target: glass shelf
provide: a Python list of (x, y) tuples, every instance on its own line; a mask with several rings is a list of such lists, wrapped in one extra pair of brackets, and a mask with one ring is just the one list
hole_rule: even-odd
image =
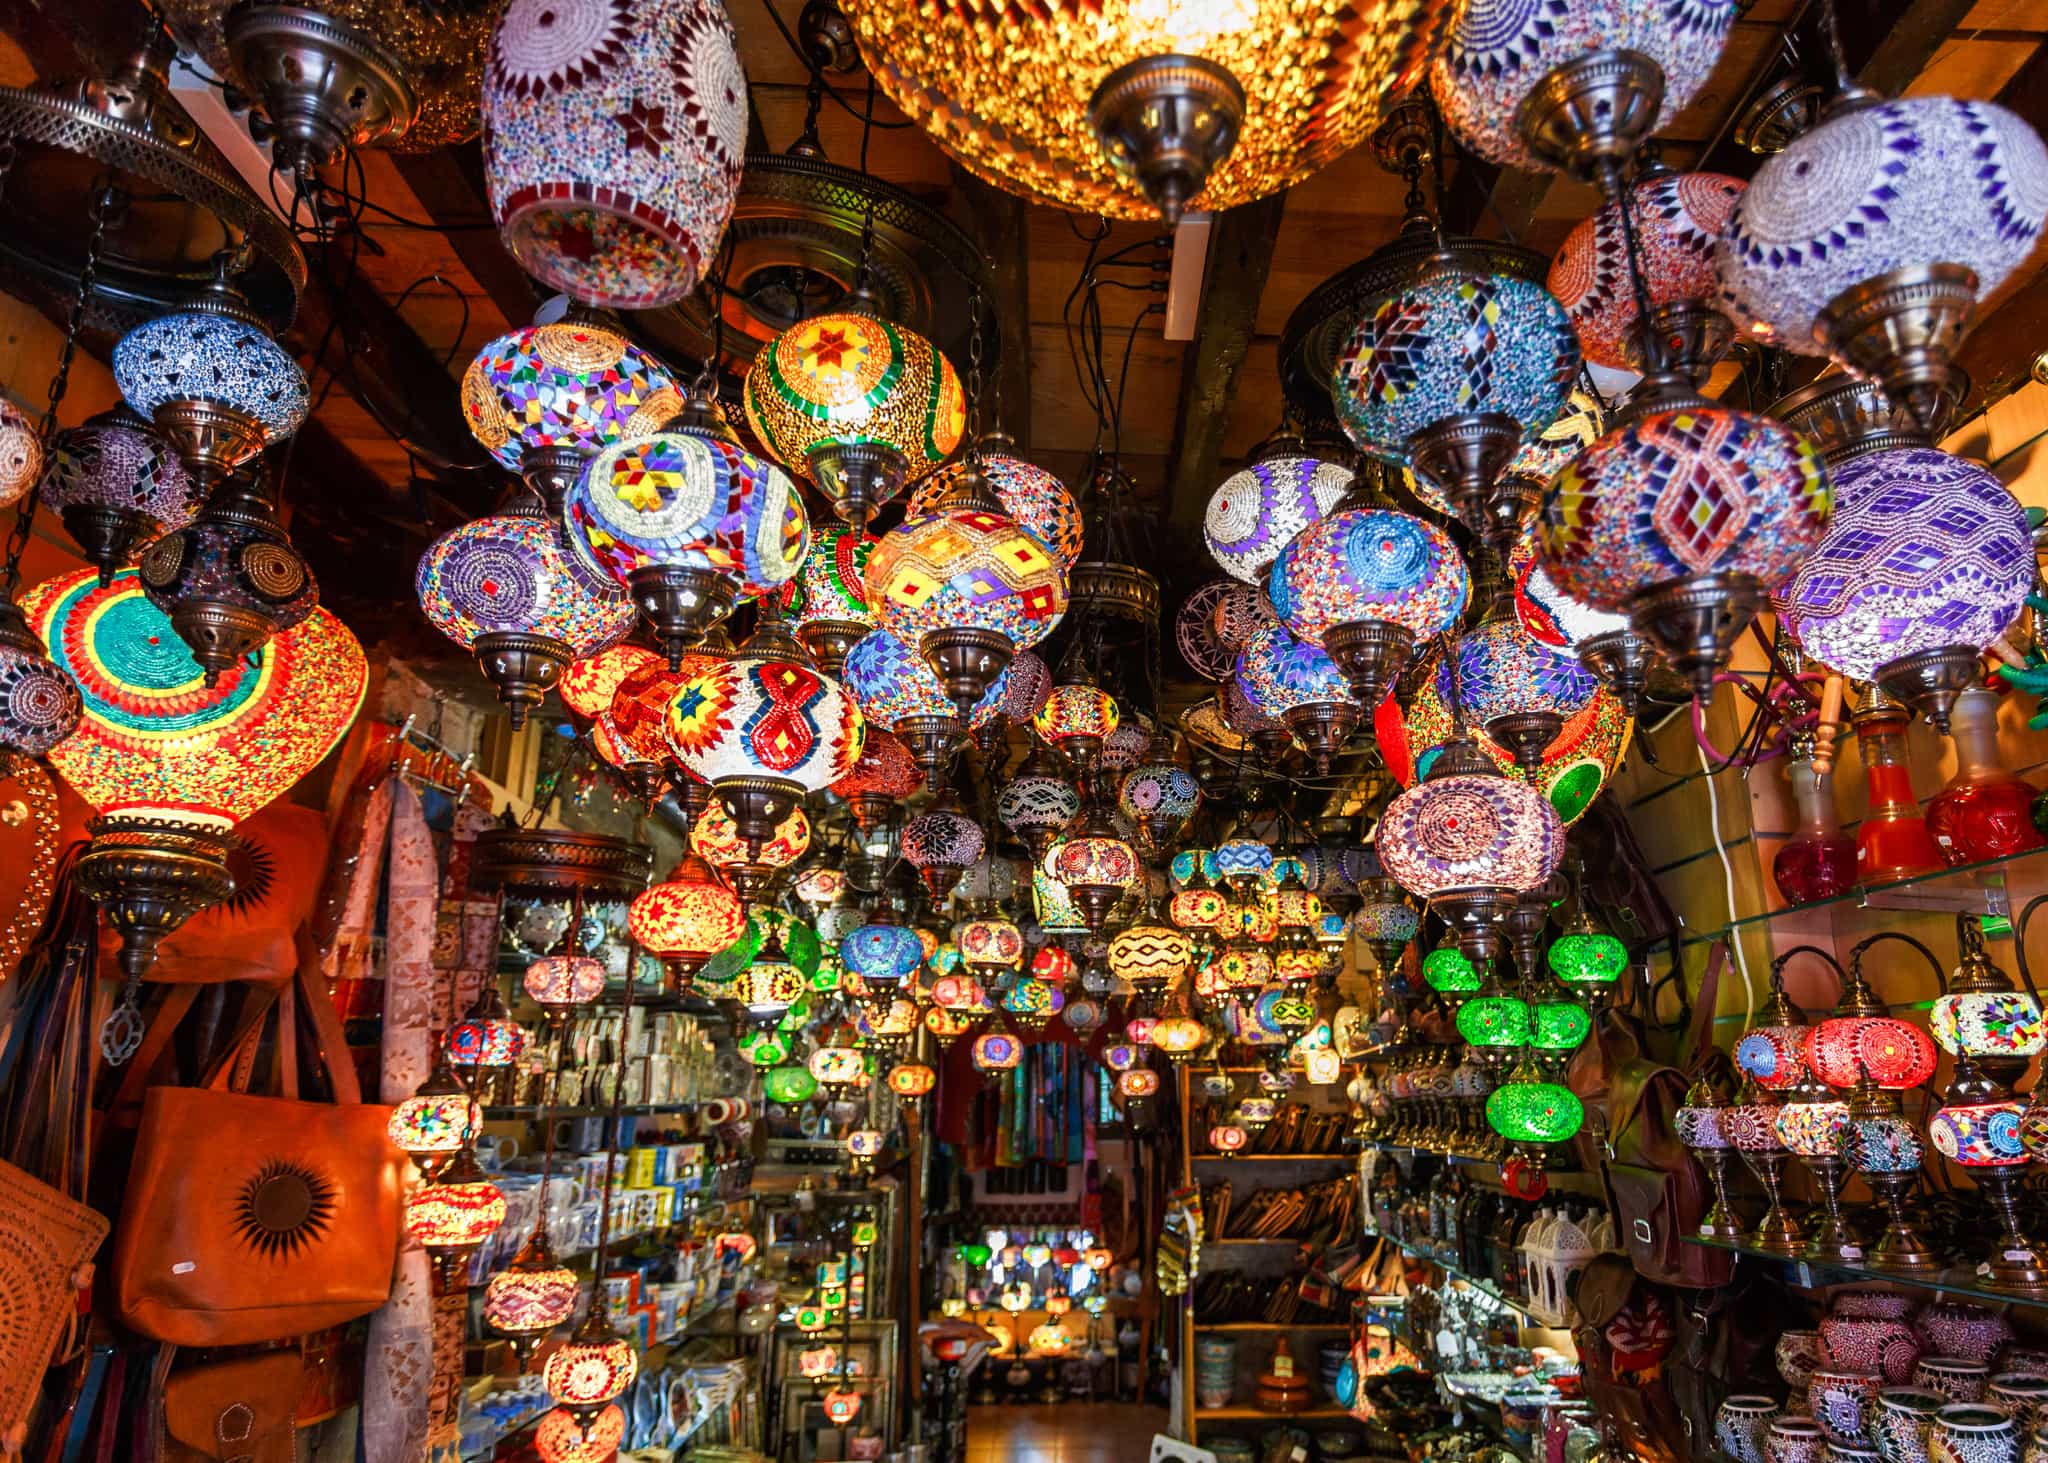
[(1196, 1153), (1188, 1155), (1192, 1162), (1224, 1162), (1235, 1163), (1258, 1162), (1286, 1162), (1301, 1163), (1354, 1161), (1356, 1155), (1348, 1153), (1327, 1153), (1305, 1154)]
[(1198, 1319), (1192, 1324), (1197, 1332), (1278, 1334), (1304, 1331), (1338, 1333), (1347, 1332), (1353, 1328), (1348, 1322), (1267, 1323), (1263, 1322), (1205, 1322)]
[(2048, 1311), (2048, 1295), (2033, 1296), (1994, 1287), (1977, 1276), (1969, 1265), (1963, 1263), (1938, 1272), (1915, 1273), (1832, 1260), (1813, 1259), (1705, 1237), (1681, 1236), (1686, 1243), (1727, 1252), (1765, 1264), (1776, 1278), (1798, 1289), (1813, 1289), (1861, 1281), (1879, 1281), (1907, 1288), (1968, 1297), (1996, 1304), (2007, 1304)]
[(1384, 1238), (1406, 1254), (1429, 1262), (1444, 1271), (1448, 1281), (1461, 1283), (1487, 1296), (1500, 1304), (1527, 1316), (1533, 1315), (1526, 1299), (1501, 1290), (1495, 1282), (1468, 1274), (1445, 1260), (1430, 1247), (1367, 1231), (1368, 1237)]
[(1856, 885), (1840, 896), (1774, 909), (1736, 919), (1706, 934), (1708, 938), (1816, 915), (1834, 915), (1859, 909), (1948, 914), (1960, 913), (2010, 917), (2014, 912), (2007, 888), (2008, 873), (2030, 873), (2036, 882), (2048, 881), (2048, 846), (2004, 857), (1945, 868), (1931, 873), (1895, 880)]
[(1352, 1417), (1351, 1411), (1331, 1404), (1292, 1411), (1276, 1411), (1253, 1406), (1234, 1406), (1212, 1409), (1196, 1409), (1194, 1416), (1197, 1422), (1246, 1421), (1258, 1420), (1280, 1422), (1295, 1420), (1328, 1420)]

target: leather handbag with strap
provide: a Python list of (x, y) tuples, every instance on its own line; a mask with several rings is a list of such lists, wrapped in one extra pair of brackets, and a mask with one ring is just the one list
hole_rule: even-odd
[(300, 1390), (303, 1364), (297, 1347), (173, 1370), (164, 1387), (159, 1448), (160, 1463), (294, 1463), (296, 1451), (294, 1404)]
[[(201, 1088), (152, 1087), (147, 1095), (117, 1236), (114, 1261), (116, 1306), (123, 1322), (144, 1336), (181, 1345), (215, 1347), (273, 1341), (354, 1319), (378, 1308), (389, 1294), (401, 1239), (403, 1156), (386, 1135), (389, 1107), (362, 1104), (333, 1003), (311, 977), (316, 963), (303, 951), (293, 981), (276, 994), (258, 987), (222, 1060)], [(266, 1098), (230, 1088), (247, 1080), (271, 1004), (280, 1011), (273, 1059), (280, 1095)], [(334, 1102), (298, 1101), (298, 1024), (303, 1016), (333, 1090)]]
[(1721, 970), (1729, 956), (1725, 944), (1713, 945), (1680, 1054), (1681, 1068), (1649, 1060), (1636, 1047), (1612, 1068), (1605, 1102), (1602, 1174), (1618, 1234), (1637, 1273), (1656, 1283), (1695, 1288), (1725, 1285), (1732, 1271), (1731, 1254), (1687, 1243), (1713, 1201), (1707, 1178), (1689, 1149), (1678, 1139), (1675, 1117), (1695, 1076), (1712, 1053), (1712, 1025)]

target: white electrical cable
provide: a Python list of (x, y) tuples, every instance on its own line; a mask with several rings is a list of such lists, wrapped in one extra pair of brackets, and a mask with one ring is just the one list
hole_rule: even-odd
[[(1713, 770), (1704, 747), (1695, 742), (1695, 746), (1705, 782), (1710, 808), (1710, 826), (1715, 849), (1723, 869), (1728, 916), (1731, 926), (1739, 917), (1736, 905), (1736, 891), (1731, 862), (1723, 842), (1719, 822), (1719, 808)], [(1753, 985), (1747, 963), (1740, 932), (1731, 930), (1730, 941), (1734, 958), (1745, 988), (1745, 1002), (1744, 1035), (1748, 1032), (1754, 1013)]]

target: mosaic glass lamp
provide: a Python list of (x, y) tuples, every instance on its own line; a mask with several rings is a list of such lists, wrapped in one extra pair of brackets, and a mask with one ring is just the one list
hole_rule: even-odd
[(432, 1181), (413, 1190), (406, 1199), (405, 1222), (407, 1235), (427, 1251), (446, 1284), (502, 1224), (508, 1211), (505, 1196), (478, 1165), (472, 1152), (465, 1146), (446, 1169)]
[(559, 1408), (543, 1416), (534, 1433), (534, 1447), (542, 1463), (605, 1463), (616, 1455), (625, 1438), (627, 1426), (624, 1411), (617, 1404), (610, 1404), (588, 1417), (578, 1417), (574, 1412)]
[(1481, 0), (1458, 11), (1430, 65), (1430, 87), (1448, 127), (1470, 148), (1497, 164), (1526, 169), (1567, 171), (1584, 180), (1615, 175), (1641, 141), (1682, 110), (1706, 83), (1730, 34), (1738, 6), (1715, 0), (1679, 12), (1610, 0), (1570, 0), (1540, 8), (1502, 0)]
[(1392, 509), (1351, 505), (1347, 502), (1291, 540), (1274, 563), (1267, 586), (1272, 606), (1294, 636), (1324, 650), (1345, 674), (1361, 707), (1376, 708), (1412, 657), (1416, 645), (1448, 630), (1464, 611), (1471, 588), (1464, 560), (1442, 529)]
[(740, 939), (748, 927), (744, 907), (739, 899), (714, 877), (704, 858), (693, 852), (685, 852), (667, 878), (635, 896), (628, 907), (628, 932), (636, 944), (660, 960), (672, 990), (687, 991), (690, 981), (711, 957)]
[[(1014, 441), (1000, 433), (985, 433), (977, 445), (976, 462), (1003, 511), (1050, 549), (1064, 568), (1070, 569), (1080, 555), (1085, 524), (1082, 512), (1071, 491), (1056, 475), (1013, 454)], [(908, 501), (905, 518), (929, 515), (969, 471), (965, 461), (944, 467), (915, 487)]]
[(753, 858), (807, 794), (820, 791), (849, 773), (860, 755), (866, 726), (861, 710), (838, 682), (817, 670), (779, 617), (765, 614), (748, 642), (731, 658), (711, 659), (679, 689), (668, 711), (668, 741), (682, 764), (712, 787)]
[[(300, 624), (275, 636), (257, 660), (228, 669), (210, 689), (189, 649), (143, 592), (136, 572), (123, 569), (104, 587), (91, 569), (51, 577), (27, 590), (19, 604), (29, 629), (82, 700), (77, 726), (47, 753), (57, 773), (98, 815), (87, 828), (94, 842), (74, 868), (80, 888), (99, 903), (122, 940), (120, 963), (131, 980), (140, 980), (160, 938), (193, 913), (233, 891), (228, 865), (234, 826), (288, 790), (327, 756), (353, 723), (367, 686), (367, 661), (354, 636), (330, 612), (317, 608)], [(33, 721), (50, 726), (65, 708), (52, 701)], [(22, 720), (25, 689), (18, 687), (15, 716)]]
[(934, 900), (942, 900), (970, 866), (983, 856), (987, 840), (981, 826), (962, 812), (950, 798), (905, 823), (900, 840), (902, 857), (918, 870)]
[(1025, 844), (1035, 860), (1043, 859), (1057, 837), (1079, 814), (1082, 798), (1070, 782), (1033, 769), (1036, 764), (1027, 763), (1018, 777), (1011, 778), (997, 798), (996, 811), (999, 822)]
[(899, 1064), (891, 1069), (886, 1079), (891, 1091), (907, 1105), (930, 1093), (936, 1087), (937, 1075), (932, 1067), (912, 1062)]
[(923, 961), (923, 949), (915, 931), (877, 917), (843, 937), (837, 950), (844, 969), (858, 976), (865, 985), (892, 998), (914, 974)]
[(635, 612), (631, 601), (611, 587), (597, 587), (573, 566), (561, 544), (560, 531), (536, 504), (465, 523), (438, 538), (420, 559), (414, 587), (427, 620), (456, 644), (473, 653), (507, 709), (515, 729), (522, 727), (572, 660), (591, 655), (622, 638), (632, 627)]
[[(1613, 693), (1627, 719), (1636, 716), (1647, 681), (1654, 648), (1631, 625), (1627, 615), (1596, 609), (1564, 592), (1541, 559), (1533, 533), (1518, 542), (1508, 558), (1516, 612), (1524, 628), (1539, 642), (1577, 656), (1579, 663)], [(1561, 472), (1569, 457), (1557, 465)]]
[[(35, 424), (11, 399), (0, 403), (0, 508), (11, 506), (24, 497), (44, 473), (46, 456), (44, 444)], [(130, 421), (137, 420), (131, 410), (122, 414)]]
[[(185, 526), (198, 506), (195, 486), (164, 437), (125, 404), (54, 434), (42, 476), (41, 503), (57, 511), (69, 535), (106, 583), (128, 560), (131, 550), (146, 538)], [(35, 442), (32, 429), (25, 440)]]
[(632, 1386), (639, 1373), (639, 1357), (632, 1345), (613, 1331), (602, 1306), (591, 1306), (589, 1315), (563, 1345), (550, 1354), (543, 1365), (542, 1382), (557, 1405), (583, 1421), (597, 1415)]
[(1424, 6), (1397, 4), (1338, 18), (1330, 28), (1304, 28), (1296, 12), (1268, 0), (1246, 0), (1226, 7), (1160, 7), (1114, 0), (1089, 12), (1028, 17), (996, 11), (935, 15), (903, 0), (888, 0), (847, 13), (863, 53), (890, 58), (880, 77), (884, 92), (962, 165), (1016, 194), (1063, 209), (1120, 218), (1161, 218), (1170, 228), (1187, 208), (1220, 211), (1288, 187), (1369, 138), (1390, 99), (1416, 85), (1431, 29)]
[(1106, 809), (1099, 806), (1084, 809), (1079, 821), (1055, 847), (1051, 855), (1052, 872), (1078, 906), (1091, 934), (1103, 930), (1113, 907), (1143, 881), (1144, 869), (1134, 847), (1116, 828)]
[(1969, 324), (1977, 301), (1991, 294), (2030, 253), (2048, 214), (2048, 150), (2029, 123), (1994, 103), (1927, 95), (1879, 102), (1862, 93), (1843, 98), (1824, 121), (1766, 160), (1737, 204), (1717, 248), (1720, 279), (1731, 307), (1757, 339), (1798, 353), (1831, 355), (1859, 375), (1872, 379), (1930, 435), (1940, 435), (1954, 395), (1949, 354)]
[(971, 457), (927, 514), (909, 516), (882, 537), (867, 566), (867, 598), (883, 628), (917, 649), (963, 717), (969, 714), (1016, 653), (1039, 643), (1057, 626), (1068, 604), (1066, 565), (1051, 548), (1004, 509), (979, 465)]
[(521, 474), (552, 512), (560, 513), (569, 488), (590, 458), (613, 441), (650, 436), (681, 410), (684, 401), (668, 369), (612, 328), (589, 321), (564, 321), (519, 328), (486, 344), (465, 372), (461, 396), (471, 434), (502, 466)]
[[(884, 629), (877, 629), (858, 640), (848, 653), (843, 670), (844, 683), (869, 721), (894, 733), (909, 750), (931, 790), (942, 788), (950, 760), (959, 743), (963, 725), (939, 678), (914, 649)], [(1007, 691), (1007, 671), (987, 691), (966, 722), (964, 730), (977, 730), (989, 724), (1000, 714)]]
[(1491, 959), (1498, 951), (1502, 924), (1519, 895), (1540, 886), (1555, 873), (1563, 853), (1563, 825), (1548, 801), (1534, 789), (1501, 776), (1492, 769), (1464, 771), (1470, 760), (1447, 752), (1427, 780), (1395, 797), (1382, 818), (1375, 840), (1387, 872), (1409, 892), (1427, 900), (1457, 933), (1462, 948), (1472, 959)]
[(310, 408), (306, 374), (227, 278), (225, 263), (215, 280), (177, 311), (135, 325), (115, 344), (111, 363), (116, 385), (127, 404), (160, 432), (178, 454), (201, 498), (228, 474), (297, 431)]
[(1118, 933), (1109, 942), (1107, 958), (1111, 974), (1131, 987), (1142, 1001), (1154, 1002), (1186, 977), (1194, 962), (1193, 944), (1186, 932), (1149, 920)]
[(602, 962), (590, 956), (581, 954), (554, 954), (540, 956), (531, 962), (522, 976), (522, 990), (550, 1016), (559, 1018), (596, 1000), (605, 991), (606, 971)]
[(1627, 948), (1620, 939), (1595, 927), (1582, 915), (1578, 924), (1552, 942), (1546, 953), (1546, 964), (1552, 976), (1573, 992), (1584, 993), (1603, 988), (1611, 989), (1618, 983), (1627, 965)]
[(1431, 989), (1454, 998), (1478, 992), (1484, 987), (1484, 980), (1478, 968), (1462, 949), (1447, 939), (1446, 943), (1427, 953), (1421, 963), (1422, 977)]
[(1831, 507), (1831, 489), (1819, 453), (1807, 437), (1771, 418), (1711, 405), (1686, 405), (1647, 413), (1614, 430), (1572, 461), (1558, 476), (1539, 521), (1539, 547), (1546, 566), (1561, 591), (1597, 609), (1628, 614), (1633, 628), (1703, 695), (1770, 587), (1782, 582), (1821, 541)]
[(1274, 559), (1296, 534), (1328, 513), (1342, 497), (1353, 479), (1350, 469), (1311, 455), (1299, 439), (1281, 434), (1264, 442), (1251, 462), (1225, 479), (1211, 497), (1205, 513), (1204, 534), (1211, 555), (1228, 575), (1256, 587), (1264, 585)]
[(965, 426), (965, 398), (955, 367), (929, 340), (907, 328), (854, 309), (804, 319), (770, 340), (757, 352), (745, 383), (744, 405), (752, 433), (780, 462), (814, 482), (846, 523), (863, 529), (877, 507), (940, 466), (958, 446)]
[(857, 829), (866, 834), (893, 815), (899, 803), (923, 786), (923, 775), (902, 741), (893, 733), (878, 726), (870, 719), (861, 753), (850, 772), (830, 787), (832, 792), (846, 799)]
[(1567, 1055), (1577, 1050), (1592, 1030), (1592, 1017), (1585, 1006), (1573, 1001), (1540, 1001), (1532, 1007), (1531, 1045), (1539, 1052)]
[(804, 1066), (780, 1066), (770, 1070), (763, 1078), (764, 1094), (769, 1101), (787, 1105), (795, 1105), (806, 1101), (817, 1092), (817, 1081)]
[(1117, 728), (1122, 717), (1115, 698), (1091, 683), (1079, 682), (1056, 685), (1031, 724), (1042, 741), (1084, 771), (1091, 769), (1102, 750), (1104, 742)]
[(1331, 757), (1338, 752), (1363, 720), (1363, 709), (1352, 699), (1348, 679), (1331, 658), (1320, 649), (1294, 637), (1281, 625), (1266, 625), (1251, 636), (1240, 653), (1235, 668), (1235, 685), (1256, 709), (1282, 720), (1315, 758), (1319, 773), (1328, 773)]
[[(1569, 393), (1564, 410), (1547, 426), (1526, 434), (1496, 480), (1490, 502), (1504, 525), (1509, 518), (1524, 526), (1533, 518), (1552, 479), (1573, 456), (1599, 438), (1605, 428), (1605, 412), (1597, 396), (1576, 385)], [(1436, 481), (1402, 469), (1404, 486), (1423, 504), (1447, 516), (1455, 516), (1455, 509)], [(1514, 540), (1518, 549), (1526, 539), (1526, 534)]]
[(751, 897), (765, 883), (758, 875), (788, 867), (797, 861), (810, 847), (812, 831), (809, 819), (801, 806), (793, 807), (769, 839), (753, 850), (739, 833), (736, 822), (722, 806), (714, 803), (702, 812), (691, 830), (691, 850), (731, 879), (743, 899)]
[(657, 309), (690, 295), (716, 253), (738, 196), (747, 132), (747, 87), (734, 32), (723, 8), (711, 0), (629, 0), (620, 4), (559, 6), (530, 0), (504, 6), (491, 37), (482, 85), (485, 179), (491, 209), (505, 247), (528, 273), (586, 305), (623, 310)]
[(1412, 465), (1470, 532), (1506, 552), (1537, 505), (1527, 492), (1495, 493), (1503, 473), (1527, 435), (1545, 429), (1563, 410), (1581, 363), (1580, 346), (1562, 307), (1544, 287), (1509, 275), (1464, 273), (1447, 259), (1426, 268), (1416, 284), (1388, 296), (1360, 320), (1337, 362), (1331, 393), (1346, 432), (1360, 449), (1385, 460)]
[(1200, 784), (1189, 771), (1171, 763), (1154, 762), (1140, 765), (1125, 775), (1119, 786), (1118, 807), (1123, 814), (1141, 827), (1156, 851), (1170, 845), (1200, 804)]
[(628, 677), (641, 670), (661, 664), (663, 659), (654, 651), (640, 645), (620, 642), (573, 661), (563, 670), (557, 689), (565, 705), (577, 715), (593, 721), (610, 713), (618, 688)]
[(1461, 711), (1513, 754), (1516, 764), (1532, 776), (1543, 771), (1546, 752), (1564, 731), (1566, 720), (1585, 708), (1599, 691), (1599, 682), (1573, 658), (1541, 642), (1526, 630), (1514, 610), (1512, 593), (1502, 593), (1479, 624), (1458, 639), (1455, 684)]
[(1403, 953), (1419, 929), (1420, 917), (1396, 883), (1382, 875), (1359, 887), (1360, 904), (1350, 917), (1349, 928), (1371, 950), (1383, 979), (1396, 972)]
[(954, 942), (964, 967), (977, 976), (996, 976), (1003, 972), (1016, 970), (1022, 962), (1025, 951), (1023, 932), (1012, 922), (998, 916), (978, 916), (960, 923), (954, 930)]
[(1659, 367), (1677, 370), (1699, 386), (1733, 341), (1733, 323), (1721, 310), (1715, 246), (1746, 186), (1741, 180), (1715, 173), (1657, 170), (1631, 184), (1629, 198), (1645, 295), (1652, 310), (1647, 322), (1640, 323), (1619, 202), (1610, 200), (1571, 230), (1553, 258), (1546, 285), (1562, 304), (1589, 361), (1605, 368), (1641, 373), (1649, 369), (1638, 334), (1644, 323), (1664, 345)]
[(1051, 671), (1042, 658), (1030, 651), (1019, 651), (1012, 659), (1004, 677), (1008, 684), (1000, 708), (1000, 714), (1012, 724), (1027, 727), (1049, 698), (1054, 684)]
[(470, 1012), (446, 1033), (443, 1042), (446, 1060), (459, 1071), (470, 1069), (473, 1085), (478, 1078), (511, 1068), (523, 1057), (528, 1044), (527, 1032), (513, 1018), (496, 983), (487, 980)]
[(1489, 1052), (1513, 1052), (1529, 1044), (1533, 1029), (1531, 1009), (1528, 1003), (1515, 996), (1503, 994), (1486, 995), (1482, 994), (1465, 1001), (1458, 1008), (1456, 1026), (1459, 1036), (1470, 1046)]
[(801, 497), (783, 469), (743, 448), (714, 401), (693, 395), (680, 416), (651, 434), (625, 436), (600, 448), (568, 487), (562, 514), (566, 543), (590, 578), (618, 586), (640, 610), (674, 670), (683, 652), (742, 603), (751, 603), (778, 590), (796, 576), (810, 549), (810, 529)]
[(797, 573), (779, 599), (798, 639), (827, 674), (839, 675), (850, 647), (876, 627), (876, 619), (866, 600), (865, 569), (878, 540), (862, 531), (842, 525), (813, 528), (811, 546)]
[(441, 1057), (414, 1095), (396, 1103), (386, 1129), (394, 1145), (411, 1157), (424, 1173), (433, 1174), (452, 1159), (483, 1126), (482, 1108)]
[(1006, 1031), (988, 1031), (976, 1038), (971, 1050), (971, 1059), (976, 1071), (987, 1077), (995, 1077), (1015, 1069), (1021, 1061), (1022, 1045), (1014, 1035)]
[(482, 1316), (489, 1329), (508, 1338), (523, 1365), (541, 1340), (572, 1317), (581, 1284), (575, 1272), (560, 1264), (549, 1245), (543, 1218), (516, 1256), (486, 1282)]
[(1570, 1141), (1583, 1125), (1584, 1110), (1579, 1098), (1565, 1085), (1545, 1080), (1532, 1057), (1516, 1067), (1507, 1080), (1486, 1098), (1485, 1111), (1490, 1128), (1534, 1161), (1539, 1161), (1549, 1145)]

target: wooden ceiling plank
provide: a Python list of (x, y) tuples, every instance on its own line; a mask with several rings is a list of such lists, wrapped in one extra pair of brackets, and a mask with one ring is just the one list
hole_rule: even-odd
[[(987, 425), (993, 426), (998, 416), (1004, 430), (1020, 445), (1031, 441), (1031, 313), (1028, 202), (982, 181), (955, 163), (952, 167), (957, 221), (962, 221), (982, 254), (988, 270), (990, 288), (983, 312), (992, 312), (998, 328), (999, 349), (995, 367), (995, 396)], [(955, 365), (964, 371), (968, 363), (959, 360)]]
[[(2021, 272), (2032, 270), (2030, 277), (2010, 279), (1995, 309), (1979, 309), (1976, 325), (1957, 351), (1956, 362), (1970, 377), (1971, 392), (1959, 417), (1964, 422), (1986, 411), (2027, 382), (2048, 338), (2048, 268), (2043, 268), (2045, 250), (2038, 246)], [(2048, 131), (2048, 44), (2037, 48), (2026, 64), (2000, 90), (1995, 100), (2019, 115), (2038, 131)]]
[(1167, 478), (1167, 542), (1170, 556), (1199, 543), (1204, 513), (1216, 481), (1237, 380), (1250, 346), (1287, 199), (1283, 191), (1222, 213), (1212, 228), (1204, 290), (1192, 342), (1187, 351), (1175, 421), (1172, 463)]
[(508, 328), (530, 323), (541, 293), (503, 245), (496, 230), (473, 227), (491, 218), (479, 143), (473, 142), (424, 154), (393, 156), (394, 167), (427, 215), (446, 230), (444, 237), (466, 270), (502, 316)]

